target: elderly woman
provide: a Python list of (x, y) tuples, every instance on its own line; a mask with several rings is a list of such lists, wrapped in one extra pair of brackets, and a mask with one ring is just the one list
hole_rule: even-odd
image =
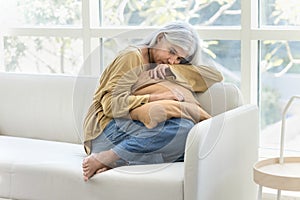
[[(197, 33), (189, 24), (182, 22), (177, 22), (166, 25), (152, 34), (139, 45), (131, 46), (122, 51), (105, 70), (101, 77), (99, 86), (94, 95), (93, 101), (90, 107), (84, 122), (84, 146), (88, 155), (82, 162), (84, 180), (86, 181), (95, 174), (118, 166), (127, 165), (150, 164), (183, 161), (186, 138), (191, 128), (198, 122), (210, 117), (205, 111), (200, 109), (200, 105), (193, 97), (192, 92), (203, 92), (211, 85), (223, 79), (221, 73), (211, 67), (201, 66), (199, 38)], [(142, 120), (143, 115), (148, 117), (152, 123), (147, 123)], [(169, 107), (167, 108), (157, 109), (160, 105)], [(153, 85), (161, 83), (160, 87)], [(167, 109), (167, 113), (160, 112)], [(154, 119), (160, 119), (154, 123)]]

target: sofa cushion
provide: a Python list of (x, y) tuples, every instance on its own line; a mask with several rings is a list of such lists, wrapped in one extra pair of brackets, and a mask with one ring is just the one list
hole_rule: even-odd
[(94, 176), (88, 182), (84, 182), (82, 174), (81, 164), (85, 154), (82, 145), (61, 142), (57, 142), (33, 139), (29, 139), (7, 136), (0, 136), (0, 197), (4, 198), (19, 199), (70, 199), (74, 200), (79, 199), (104, 199), (114, 200), (115, 199), (129, 200), (134, 199), (178, 200), (183, 199), (183, 163), (131, 166), (126, 166), (113, 169)]
[(47, 140), (66, 141), (74, 143), (79, 143), (80, 141), (74, 129), (74, 121), (72, 111), (72, 99), (73, 79), (69, 77), (64, 77), (54, 76), (22, 74), (6, 73), (0, 73), (0, 89), (1, 93), (0, 108), (0, 134), (5, 135), (43, 139)]
[[(151, 78), (149, 73), (146, 71), (140, 74), (137, 82), (133, 85), (132, 90), (133, 95), (144, 95), (148, 94), (157, 95), (164, 95), (169, 92), (175, 94), (179, 94), (183, 97), (182, 101), (166, 100), (158, 100), (153, 102), (149, 102), (138, 107), (130, 111), (130, 115), (132, 119), (142, 121), (147, 128), (153, 128), (162, 122), (173, 117), (180, 117), (192, 120), (195, 124), (201, 121), (211, 117), (204, 109), (202, 109), (199, 103), (195, 98), (191, 90), (182, 86), (181, 84), (168, 77), (165, 79), (155, 79)], [(161, 113), (158, 116), (157, 113)]]
[(56, 141), (74, 143), (78, 144), (82, 142), (82, 130), (83, 118), (88, 107), (91, 103), (93, 94), (98, 81), (98, 77), (82, 77), (40, 74), (36, 75), (31, 74), (9, 73), (0, 73), (0, 90), (1, 94), (0, 103), (0, 135), (5, 135)]
[(211, 86), (208, 90), (203, 93), (196, 93), (196, 97), (199, 102), (201, 102), (201, 105), (210, 115), (215, 116), (238, 107), (244, 104), (242, 95), (239, 89), (234, 84), (230, 83), (219, 82), (221, 83), (216, 83)]

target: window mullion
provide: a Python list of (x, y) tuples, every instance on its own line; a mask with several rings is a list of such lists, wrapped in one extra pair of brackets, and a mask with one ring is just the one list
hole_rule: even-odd
[(39, 27), (41, 28), (33, 27), (20, 27), (22, 28), (16, 27), (18, 28), (8, 28), (2, 31), (1, 32), (2, 35), (9, 36), (28, 36), (33, 37), (31, 36), (42, 37), (67, 37), (80, 38), (82, 35), (82, 29), (80, 28), (57, 28)]
[(258, 3), (255, 1), (241, 0), (241, 11), (242, 9), (241, 16), (241, 90), (244, 97), (245, 103), (258, 104), (258, 67), (257, 63), (258, 63), (258, 44), (257, 40), (252, 40), (251, 36), (253, 27), (257, 27), (258, 23)]
[[(4, 37), (0, 32), (0, 70), (3, 71), (1, 70), (5, 71), (4, 68), (5, 70), (4, 61)], [(1, 69), (2, 68), (4, 69)]]
[(83, 65), (83, 69), (82, 73), (85, 74), (92, 74), (91, 63), (91, 59), (90, 61), (89, 57), (91, 53), (91, 47), (90, 28), (90, 5), (90, 1), (82, 1), (82, 31), (83, 49), (83, 58), (84, 62)]
[[(103, 37), (100, 37), (99, 41), (100, 49), (99, 48), (100, 52), (100, 70), (101, 72), (104, 71), (105, 68), (104, 63), (104, 41)], [(103, 1), (101, 0), (99, 0), (99, 25), (102, 29), (103, 27)]]

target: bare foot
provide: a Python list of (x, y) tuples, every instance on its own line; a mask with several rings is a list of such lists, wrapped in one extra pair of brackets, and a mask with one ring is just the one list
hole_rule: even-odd
[(83, 169), (83, 173), (84, 181), (86, 181), (90, 178), (96, 173), (100, 173), (105, 171), (109, 169), (111, 169), (105, 165), (95, 158), (94, 154), (92, 154), (84, 159), (82, 165)]
[(93, 154), (89, 156), (84, 159), (82, 164), (84, 180), (86, 181), (94, 175), (105, 171), (110, 169), (115, 166), (115, 161), (116, 161), (120, 158), (111, 150), (107, 150), (109, 151), (104, 151), (99, 153)]

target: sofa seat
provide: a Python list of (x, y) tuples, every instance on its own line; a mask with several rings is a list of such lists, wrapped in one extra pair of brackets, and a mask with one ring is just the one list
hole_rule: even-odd
[[(126, 166), (113, 169), (96, 175), (87, 182), (83, 181), (81, 165), (83, 159), (85, 155), (82, 145), (62, 142), (58, 142), (7, 136), (0, 136), (0, 193), (5, 197), (13, 199), (36, 199), (40, 200), (47, 199), (51, 200), (56, 199), (84, 199), (88, 196), (89, 200), (100, 198), (104, 200), (111, 199), (141, 199), (145, 200), (149, 199), (170, 199), (179, 200), (183, 199), (183, 163), (133, 166)], [(129, 194), (128, 191), (136, 191)]]

